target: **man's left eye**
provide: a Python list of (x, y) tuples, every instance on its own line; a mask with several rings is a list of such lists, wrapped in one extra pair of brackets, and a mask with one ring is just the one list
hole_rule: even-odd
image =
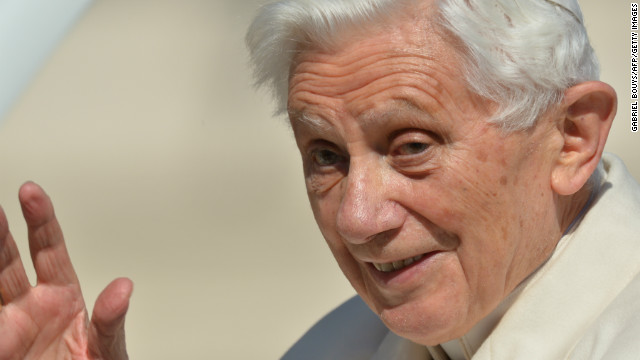
[(414, 155), (419, 154), (427, 150), (429, 146), (429, 144), (418, 142), (411, 142), (402, 145), (397, 148), (397, 155)]
[(434, 158), (437, 154), (438, 145), (442, 143), (440, 137), (432, 132), (419, 129), (409, 129), (393, 134), (388, 144), (387, 151), (388, 156), (387, 159), (394, 168), (403, 173), (410, 176), (422, 176), (428, 174), (430, 169), (434, 168)]

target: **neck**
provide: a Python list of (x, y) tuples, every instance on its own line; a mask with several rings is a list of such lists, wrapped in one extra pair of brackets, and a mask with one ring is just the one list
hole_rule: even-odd
[(559, 197), (558, 202), (558, 223), (560, 227), (560, 235), (567, 233), (570, 229), (569, 228), (577, 217), (581, 216), (581, 212), (590, 200), (593, 187), (587, 183), (576, 193), (572, 195)]

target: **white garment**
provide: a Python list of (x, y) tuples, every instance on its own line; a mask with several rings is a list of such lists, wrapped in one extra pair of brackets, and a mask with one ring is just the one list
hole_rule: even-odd
[[(591, 206), (574, 230), (562, 238), (549, 260), (543, 265), (519, 288), (520, 292), (474, 355), (472, 360), (553, 359), (640, 359), (640, 186), (631, 176), (620, 159), (611, 154), (604, 154), (603, 159), (605, 178)], [(330, 313), (303, 336), (285, 355), (283, 359), (381, 360), (386, 359), (419, 360), (447, 358), (442, 347), (428, 349), (391, 333), (357, 296)]]

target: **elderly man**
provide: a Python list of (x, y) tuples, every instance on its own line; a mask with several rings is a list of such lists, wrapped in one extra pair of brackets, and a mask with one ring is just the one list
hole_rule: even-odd
[[(640, 212), (640, 188), (615, 156), (601, 154), (617, 107), (614, 89), (597, 80), (597, 63), (587, 37), (577, 2), (569, 0), (291, 0), (268, 5), (259, 13), (246, 36), (259, 84), (271, 86), (281, 112), (287, 112), (302, 157), (309, 198), (316, 220), (341, 269), (359, 294), (319, 322), (284, 357), (290, 359), (563, 359), (636, 358), (640, 352), (640, 258), (639, 226), (632, 217)], [(123, 323), (132, 283), (122, 278), (108, 286), (98, 300), (90, 323), (49, 199), (35, 184), (25, 184), (20, 195), (28, 228), (39, 287), (30, 288), (5, 220), (1, 221), (0, 291), (5, 309), (0, 310), (0, 329), (10, 322), (14, 331), (0, 337), (1, 358), (125, 358)], [(53, 316), (63, 303), (69, 308), (67, 317)]]
[[(506, 359), (623, 358), (640, 356), (640, 278), (640, 229), (632, 216), (640, 212), (640, 189), (615, 156), (601, 156), (616, 108), (616, 96), (610, 86), (598, 81), (598, 68), (576, 1), (527, 0), (305, 1), (281, 1), (263, 8), (246, 36), (258, 81), (271, 87), (283, 112), (287, 112), (302, 156), (308, 195), (317, 222), (341, 269), (363, 301), (353, 300), (324, 319), (294, 346), (285, 358), (359, 359), (364, 358)], [(364, 303), (383, 321), (362, 310)]]

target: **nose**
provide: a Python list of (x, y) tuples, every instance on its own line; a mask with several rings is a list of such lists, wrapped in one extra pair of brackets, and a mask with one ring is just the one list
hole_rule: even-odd
[(386, 163), (377, 157), (366, 158), (351, 158), (345, 187), (343, 191), (341, 202), (337, 215), (337, 231), (345, 240), (353, 244), (362, 244), (372, 240), (378, 235), (386, 233), (398, 228), (404, 223), (407, 212), (394, 198), (394, 194), (398, 191), (400, 185), (386, 167)]

